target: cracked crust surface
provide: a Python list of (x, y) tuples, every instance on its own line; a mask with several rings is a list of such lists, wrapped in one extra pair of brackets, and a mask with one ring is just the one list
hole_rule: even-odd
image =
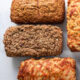
[(67, 42), (68, 46), (70, 49), (70, 50), (75, 52), (76, 51), (80, 51), (80, 0), (68, 0), (68, 4), (67, 17), (67, 28), (68, 38)]
[(59, 58), (55, 57), (57, 58), (44, 59), (40, 59), (38, 60), (32, 59), (26, 60), (22, 62), (21, 63), (18, 75), (18, 80), (76, 80), (76, 70), (75, 66), (76, 64), (74, 59), (67, 57), (69, 58)]
[(8, 56), (38, 56), (36, 57), (45, 56), (57, 55), (61, 54), (62, 50), (62, 40), (63, 42), (62, 35), (62, 30), (58, 27), (50, 25), (35, 25), (37, 26), (33, 25), (21, 25), (23, 26), (10, 27), (6, 32), (4, 36), (4, 40), (5, 48), (7, 55)]
[(65, 6), (64, 0), (13, 0), (11, 8), (11, 19), (13, 22), (20, 23), (56, 23), (54, 22), (58, 23), (56, 22), (62, 22), (64, 20)]

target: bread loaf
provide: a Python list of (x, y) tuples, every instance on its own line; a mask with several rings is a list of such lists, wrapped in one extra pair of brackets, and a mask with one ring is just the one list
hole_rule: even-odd
[(57, 22), (55, 23), (62, 22), (64, 20), (64, 16), (65, 8), (64, 0), (13, 0), (11, 8), (11, 19), (13, 22), (20, 23), (54, 23)]
[(21, 25), (23, 26), (10, 27), (6, 32), (4, 36), (4, 40), (5, 48), (7, 55), (8, 56), (13, 56), (11, 57), (18, 56), (38, 56), (36, 57), (45, 56), (57, 55), (61, 54), (62, 50), (62, 40), (63, 42), (62, 35), (62, 30), (58, 27), (50, 25), (35, 25), (37, 26), (33, 25)]
[(76, 75), (75, 64), (75, 60), (71, 58), (53, 58), (51, 59), (41, 59), (39, 60), (31, 59), (23, 61), (21, 64), (18, 75), (18, 80), (76, 80)]
[(80, 0), (68, 0), (68, 4), (67, 17), (67, 28), (68, 38), (67, 42), (68, 40), (68, 47), (69, 47), (71, 51), (80, 51)]

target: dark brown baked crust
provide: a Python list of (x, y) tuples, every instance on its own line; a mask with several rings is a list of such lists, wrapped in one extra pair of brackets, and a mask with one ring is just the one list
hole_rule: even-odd
[(38, 25), (37, 26), (33, 25), (21, 25), (23, 26), (18, 26), (9, 28), (6, 32), (4, 36), (4, 40), (5, 48), (7, 55), (8, 56), (35, 56), (39, 57), (42, 56), (46, 56), (57, 55), (61, 53), (62, 49), (62, 32), (60, 28), (55, 26), (47, 25), (40, 25), (42, 26)]
[(62, 22), (64, 20), (65, 6), (64, 0), (46, 0), (48, 1), (44, 0), (13, 0), (11, 8), (11, 19), (13, 22), (20, 23), (56, 23), (54, 22), (58, 23), (56, 22)]
[(76, 63), (74, 59), (67, 57), (69, 58), (61, 58), (55, 57), (57, 58), (43, 59), (36, 60), (34, 59), (29, 59), (22, 62), (21, 63), (18, 75), (18, 80), (76, 80)]

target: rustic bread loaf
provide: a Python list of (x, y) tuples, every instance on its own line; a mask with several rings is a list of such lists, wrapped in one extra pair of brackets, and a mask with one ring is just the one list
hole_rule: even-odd
[(26, 60), (22, 62), (19, 70), (18, 76), (18, 80), (76, 80), (76, 72), (75, 67), (76, 63), (75, 65), (75, 60), (71, 58), (54, 58), (50, 59), (42, 59), (38, 60), (32, 59)]
[(80, 0), (68, 0), (68, 4), (67, 17), (67, 26), (68, 40), (68, 47), (69, 47), (71, 51), (80, 51)]
[(11, 19), (13, 22), (20, 23), (49, 23), (62, 22), (64, 20), (64, 16), (65, 8), (64, 0), (13, 0), (11, 8)]
[(7, 55), (8, 56), (38, 56), (36, 57), (45, 56), (57, 55), (61, 54), (62, 50), (62, 40), (63, 42), (62, 36), (62, 32), (60, 28), (55, 26), (49, 25), (35, 25), (37, 26), (33, 25), (21, 25), (23, 26), (10, 27), (6, 32), (4, 36), (4, 40), (5, 48)]

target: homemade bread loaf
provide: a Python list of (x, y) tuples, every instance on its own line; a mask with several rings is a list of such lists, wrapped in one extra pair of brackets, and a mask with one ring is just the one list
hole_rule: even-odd
[(63, 42), (62, 35), (62, 30), (58, 27), (50, 25), (35, 25), (37, 26), (33, 25), (20, 25), (22, 26), (11, 27), (7, 30), (4, 36), (4, 40), (5, 48), (7, 55), (8, 56), (14, 56), (12, 57), (17, 56), (38, 56), (36, 57), (45, 56), (57, 55), (61, 54), (62, 50), (62, 40)]
[(67, 42), (68, 40), (68, 47), (69, 47), (71, 51), (80, 51), (80, 0), (68, 0), (68, 4), (67, 17), (67, 28), (68, 38)]
[(21, 64), (18, 75), (18, 80), (76, 80), (76, 72), (75, 67), (76, 63), (75, 65), (75, 60), (71, 58), (53, 58), (51, 59), (42, 59), (38, 60), (32, 59), (26, 60), (22, 62), (21, 63)]
[(64, 0), (13, 0), (11, 8), (11, 19), (13, 22), (20, 23), (56, 23), (54, 22), (58, 23), (56, 22), (62, 22), (64, 20), (64, 16), (65, 8)]

